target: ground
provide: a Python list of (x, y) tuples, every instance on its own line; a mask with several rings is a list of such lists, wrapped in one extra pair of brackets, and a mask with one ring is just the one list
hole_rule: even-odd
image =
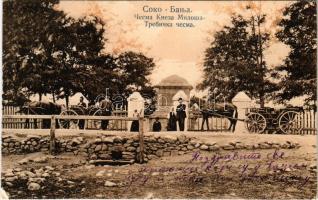
[[(279, 142), (297, 142), (302, 146), (298, 149), (281, 149), (277, 151), (268, 149), (258, 150), (240, 150), (236, 152), (244, 158), (237, 160), (221, 160), (211, 168), (207, 170), (207, 166), (204, 162), (206, 158), (211, 159), (217, 154), (210, 152), (196, 154), (192, 153), (176, 156), (164, 157), (152, 160), (145, 164), (138, 164), (115, 166), (95, 166), (86, 162), (86, 158), (80, 155), (74, 156), (71, 152), (49, 157), (48, 161), (44, 163), (36, 163), (32, 162), (25, 165), (17, 164), (20, 160), (26, 157), (41, 157), (45, 153), (36, 153), (24, 155), (10, 155), (2, 157), (2, 171), (17, 167), (24, 169), (37, 169), (44, 166), (54, 166), (54, 171), (61, 173), (51, 177), (40, 190), (30, 192), (22, 181), (17, 187), (4, 186), (5, 190), (9, 193), (11, 198), (228, 198), (259, 198), (292, 199), (315, 198), (317, 185), (316, 173), (311, 170), (316, 164), (316, 136), (310, 135), (301, 136), (297, 135), (262, 135), (223, 133), (207, 133), (193, 132), (184, 134), (194, 136), (200, 141), (211, 141), (221, 144), (239, 141), (248, 144), (255, 144), (266, 141)], [(217, 155), (232, 155), (235, 151), (222, 151)], [(259, 155), (262, 157), (252, 159), (247, 155)], [(113, 186), (105, 184), (106, 181), (117, 184)], [(259, 167), (257, 173), (251, 176), (258, 165)], [(243, 173), (244, 165), (247, 169)], [(300, 168), (294, 167), (296, 163)], [(159, 133), (164, 135), (169, 133)]]

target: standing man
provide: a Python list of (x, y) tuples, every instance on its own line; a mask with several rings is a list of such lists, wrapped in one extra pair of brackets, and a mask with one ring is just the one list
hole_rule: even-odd
[(183, 104), (183, 99), (181, 98), (178, 99), (179, 103), (179, 104), (176, 109), (177, 114), (177, 118), (179, 126), (180, 131), (184, 131), (184, 124), (186, 116), (186, 106), (187, 105)]
[[(109, 99), (108, 97), (104, 97), (100, 99), (99, 106), (101, 108), (102, 112), (102, 116), (110, 116), (112, 111), (112, 103)], [(108, 126), (109, 122), (109, 120), (101, 120), (101, 126), (102, 130), (106, 130)]]
[[(84, 98), (85, 97), (81, 96), (79, 101), (78, 106), (83, 107), (81, 108), (86, 109), (87, 107), (86, 103), (84, 102)], [(85, 120), (84, 119), (80, 119), (79, 122), (78, 127), (79, 125), (79, 129), (84, 129), (85, 124)]]

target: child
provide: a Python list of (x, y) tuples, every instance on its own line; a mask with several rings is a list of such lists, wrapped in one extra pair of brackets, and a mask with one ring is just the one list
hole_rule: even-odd
[(156, 117), (155, 122), (153, 124), (153, 132), (160, 132), (161, 130), (161, 124), (158, 117)]

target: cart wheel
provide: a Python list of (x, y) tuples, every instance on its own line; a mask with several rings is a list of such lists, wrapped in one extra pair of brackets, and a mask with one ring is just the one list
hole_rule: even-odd
[(258, 113), (252, 113), (248, 114), (247, 118), (245, 122), (246, 122), (246, 126), (247, 130), (251, 133), (262, 133), (266, 128), (267, 124), (266, 120), (264, 116)]
[(286, 134), (296, 134), (300, 133), (303, 127), (301, 121), (302, 123), (301, 117), (299, 112), (291, 111), (285, 111), (279, 118), (279, 127), (282, 132)]
[[(92, 120), (92, 124), (94, 129), (102, 129), (101, 122), (103, 120)], [(102, 109), (98, 109), (94, 114), (94, 116), (108, 116), (106, 115), (105, 115)], [(112, 130), (113, 128), (113, 120), (108, 120), (107, 130)]]
[[(69, 128), (73, 128), (73, 129), (78, 127), (79, 120), (77, 119), (58, 119), (58, 121), (60, 128), (65, 128), (63, 129)], [(60, 115), (65, 116), (78, 116), (78, 115), (75, 111), (71, 110), (66, 110), (62, 111)]]

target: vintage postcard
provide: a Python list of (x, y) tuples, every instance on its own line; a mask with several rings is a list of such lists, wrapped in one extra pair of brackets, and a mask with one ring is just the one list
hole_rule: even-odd
[(1, 180), (1, 199), (317, 199), (317, 2), (312, 0), (292, 1), (179, 1), (37, 0), (3, 0), (2, 53)]

